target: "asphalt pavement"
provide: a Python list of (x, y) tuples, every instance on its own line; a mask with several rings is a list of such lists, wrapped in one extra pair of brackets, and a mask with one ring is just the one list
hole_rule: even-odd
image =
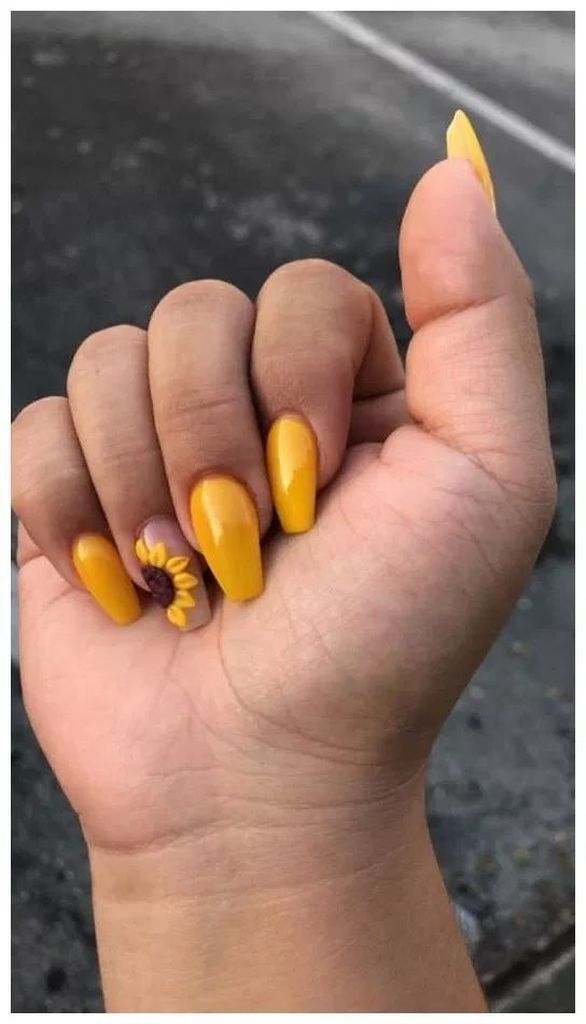
[[(307, 13), (190, 13), (30, 12), (13, 15), (13, 314), (13, 411), (39, 396), (62, 392), (71, 355), (87, 333), (116, 322), (144, 323), (159, 298), (176, 283), (200, 277), (224, 277), (254, 296), (270, 271), (286, 260), (318, 255), (336, 261), (372, 284), (382, 296), (403, 347), (407, 342), (396, 256), (397, 231), (407, 197), (421, 173), (443, 155), (445, 129), (455, 101)], [(572, 172), (483, 117), (475, 117), (496, 183), (500, 216), (534, 281), (547, 369), (551, 425), (560, 489), (558, 515), (532, 578), (501, 638), (452, 714), (437, 744), (429, 781), (429, 813), (435, 844), (451, 896), (458, 905), (482, 980), (497, 1009), (570, 1011), (573, 928), (573, 522), (574, 180)], [(77, 826), (26, 724), (15, 667), (13, 782), (13, 1011), (69, 1012), (101, 1009), (84, 851)], [(553, 12), (396, 12), (353, 15), (382, 38), (399, 44), (570, 147), (573, 143), (573, 15)]]

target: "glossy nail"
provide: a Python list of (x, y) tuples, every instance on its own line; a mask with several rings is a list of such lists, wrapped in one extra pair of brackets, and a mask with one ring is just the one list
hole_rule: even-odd
[(135, 549), (143, 577), (154, 599), (164, 609), (168, 622), (184, 632), (204, 625), (210, 621), (210, 609), (198, 557), (188, 544), (175, 520), (161, 516), (150, 519), (143, 528), (136, 542)]
[(273, 500), (282, 528), (286, 533), (295, 534), (306, 532), (314, 526), (317, 477), (317, 445), (313, 430), (301, 417), (293, 415), (283, 415), (271, 425), (266, 444), (266, 460)]
[(448, 157), (465, 159), (470, 162), (479, 181), (491, 202), (492, 208), (496, 212), (495, 192), (489, 168), (478, 138), (467, 115), (462, 110), (457, 110), (452, 121), (447, 130), (446, 137)]
[(109, 617), (119, 625), (127, 625), (136, 621), (141, 615), (141, 608), (138, 596), (134, 586), (126, 571), (115, 546), (109, 539), (97, 534), (84, 534), (77, 538), (73, 544), (72, 555), (74, 566), (83, 584), (91, 595)]
[(203, 478), (194, 488), (190, 498), (190, 511), (193, 528), (202, 552), (214, 576), (227, 597), (234, 601), (245, 601), (259, 596), (263, 589), (263, 580), (259, 532), (258, 517), (254, 503), (245, 487), (231, 477), (216, 475)]

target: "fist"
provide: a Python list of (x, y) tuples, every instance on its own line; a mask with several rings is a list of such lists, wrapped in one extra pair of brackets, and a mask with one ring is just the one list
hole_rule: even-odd
[(47, 398), (25, 409), (14, 423), (14, 506), (22, 524), (20, 547), (23, 680), (28, 711), (43, 747), (93, 843), (118, 848), (163, 841), (224, 820), (259, 818), (372, 798), (372, 770), (385, 793), (418, 778), (440, 724), (507, 617), (545, 536), (556, 501), (540, 353), (529, 283), (467, 162), (450, 159), (429, 171), (413, 193), (401, 230), (400, 257), (407, 317), (414, 332), (404, 369), (384, 310), (373, 290), (335, 265), (312, 259), (281, 267), (266, 281), (254, 303), (228, 282), (200, 281), (179, 286), (158, 304), (146, 329), (117, 325), (83, 341), (68, 372), (67, 397)]

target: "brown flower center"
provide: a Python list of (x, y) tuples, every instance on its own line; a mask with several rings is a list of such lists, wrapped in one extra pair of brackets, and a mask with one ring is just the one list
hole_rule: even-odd
[(163, 608), (167, 608), (173, 601), (175, 596), (175, 587), (171, 576), (163, 569), (149, 565), (142, 567), (142, 575), (154, 598)]

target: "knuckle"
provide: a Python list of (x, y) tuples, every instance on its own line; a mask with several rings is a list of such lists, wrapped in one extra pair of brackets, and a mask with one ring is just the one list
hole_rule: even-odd
[(156, 306), (151, 316), (149, 330), (160, 325), (161, 320), (166, 326), (180, 326), (190, 319), (190, 311), (194, 306), (208, 308), (212, 311), (218, 307), (227, 305), (249, 316), (253, 307), (251, 301), (245, 293), (229, 282), (213, 279), (203, 279), (182, 284), (167, 293)]
[(14, 512), (18, 518), (25, 522), (38, 510), (43, 509), (47, 517), (57, 500), (65, 505), (70, 502), (75, 506), (77, 497), (85, 483), (84, 469), (75, 463), (59, 463), (54, 459), (49, 461), (40, 459), (36, 453), (24, 451), (22, 458), (12, 464), (11, 502)]
[(293, 283), (332, 280), (340, 281), (346, 279), (353, 280), (351, 275), (337, 264), (322, 258), (317, 257), (296, 260), (281, 265), (269, 275), (264, 284), (261, 293), (267, 288), (277, 284), (286, 286)]
[(12, 469), (11, 492), (11, 500), (12, 508), (16, 516), (20, 519), (26, 518), (27, 497), (30, 492), (30, 487), (27, 482), (25, 473), (22, 472), (23, 466), (18, 466), (13, 463)]
[(328, 274), (345, 274), (346, 272), (338, 265), (333, 262), (321, 257), (309, 257), (288, 262), (283, 264), (274, 271), (270, 277), (288, 275), (297, 275), (301, 274), (314, 276)]
[(349, 351), (340, 346), (336, 347), (327, 341), (319, 345), (299, 343), (280, 348), (267, 348), (260, 359), (255, 357), (251, 369), (251, 374), (254, 385), (266, 392), (264, 401), (272, 399), (294, 407), (299, 403), (304, 404), (309, 400), (308, 396), (316, 394), (326, 388), (330, 394), (351, 394), (354, 377), (353, 363)]
[(198, 387), (162, 393), (156, 404), (155, 413), (157, 422), (167, 435), (187, 434), (191, 437), (196, 426), (198, 432), (209, 426), (215, 428), (226, 423), (237, 422), (242, 413), (242, 395), (227, 389), (216, 389)]
[(159, 453), (158, 445), (147, 438), (142, 442), (132, 431), (127, 435), (120, 431), (107, 436), (102, 435), (94, 440), (93, 458), (101, 473), (118, 487), (124, 481), (124, 490), (128, 491), (138, 481), (156, 470)]
[(278, 267), (264, 283), (258, 297), (259, 303), (270, 295), (273, 302), (285, 301), (288, 293), (299, 293), (309, 297), (313, 307), (317, 303), (324, 313), (336, 311), (340, 316), (349, 315), (352, 324), (358, 325), (357, 329), (362, 330), (372, 322), (372, 299), (371, 290), (364, 283), (340, 266), (321, 258), (311, 258), (291, 262)]
[(69, 419), (69, 407), (68, 400), (63, 396), (47, 396), (30, 403), (19, 412), (12, 423), (12, 433), (13, 445), (19, 443), (22, 436), (26, 437), (30, 431), (40, 429), (40, 424), (49, 416), (53, 417), (60, 416)]
[(31, 503), (42, 504), (45, 481), (52, 470), (51, 466), (56, 460), (51, 451), (47, 451), (47, 441), (59, 435), (60, 423), (69, 428), (70, 422), (69, 405), (67, 399), (61, 396), (50, 396), (38, 400), (25, 407), (15, 419), (12, 425), (11, 437), (12, 447), (11, 498), (13, 509), (19, 518), (25, 518)]
[(84, 340), (75, 353), (69, 368), (67, 379), (67, 388), (70, 389), (72, 382), (88, 374), (94, 376), (98, 374), (104, 363), (114, 351), (118, 352), (121, 344), (145, 347), (146, 333), (138, 327), (127, 325), (116, 325), (93, 333)]

